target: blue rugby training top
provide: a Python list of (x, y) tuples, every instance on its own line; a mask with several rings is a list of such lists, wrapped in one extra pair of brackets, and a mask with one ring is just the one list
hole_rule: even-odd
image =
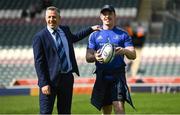
[[(92, 49), (96, 50), (96, 51), (102, 48), (104, 44), (110, 42), (108, 43), (114, 44), (115, 47), (117, 47), (119, 46), (124, 48), (128, 46), (133, 46), (132, 39), (125, 30), (124, 30), (120, 28), (115, 26), (113, 29), (109, 30), (102, 30), (93, 32), (90, 36), (89, 39), (87, 47), (89, 50), (89, 48)], [(109, 63), (103, 64), (96, 61), (96, 67), (99, 69), (112, 69), (120, 67), (124, 65), (125, 65), (124, 59), (124, 55), (117, 55), (119, 56), (115, 56), (113, 60)]]

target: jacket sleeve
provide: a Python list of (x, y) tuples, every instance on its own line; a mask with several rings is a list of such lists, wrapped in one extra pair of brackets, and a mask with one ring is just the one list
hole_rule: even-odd
[(40, 36), (36, 35), (33, 40), (33, 47), (34, 59), (35, 67), (38, 78), (38, 84), (40, 88), (44, 86), (49, 84), (49, 76), (48, 78), (49, 74), (47, 67), (47, 64), (44, 51), (41, 39), (40, 40)]
[(68, 30), (70, 34), (69, 33), (70, 37), (71, 39), (72, 37), (72, 42), (77, 42), (81, 40), (89, 35), (93, 32), (93, 29), (90, 27), (85, 28), (75, 33), (72, 33), (69, 28), (68, 26), (67, 28)]

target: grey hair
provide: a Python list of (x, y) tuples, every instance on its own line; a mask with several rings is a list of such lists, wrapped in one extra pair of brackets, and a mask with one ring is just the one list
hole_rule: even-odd
[(46, 8), (46, 13), (48, 10), (55, 11), (56, 11), (59, 16), (60, 16), (60, 9), (56, 8), (58, 7), (52, 6), (50, 6)]

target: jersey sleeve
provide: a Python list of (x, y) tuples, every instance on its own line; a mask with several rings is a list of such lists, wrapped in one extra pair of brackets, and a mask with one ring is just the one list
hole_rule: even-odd
[(90, 34), (88, 41), (87, 48), (90, 49), (95, 49), (95, 36), (93, 32), (92, 34)]
[(133, 46), (132, 38), (127, 34), (125, 34), (125, 40), (124, 45), (125, 47), (132, 46)]

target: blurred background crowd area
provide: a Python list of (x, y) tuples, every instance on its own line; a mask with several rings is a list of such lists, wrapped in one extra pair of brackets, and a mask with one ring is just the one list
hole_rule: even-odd
[[(133, 73), (133, 62), (126, 60), (128, 77), (136, 77), (140, 78), (151, 77), (180, 77), (180, 6), (180, 0), (0, 0), (0, 87), (11, 86), (14, 81), (18, 79), (37, 79), (34, 65), (32, 47), (32, 39), (33, 35), (45, 26), (44, 16), (45, 8), (52, 5), (53, 5), (61, 9), (62, 23), (64, 25), (69, 25), (70, 29), (75, 32), (85, 27), (97, 24), (101, 24), (99, 17), (99, 12), (102, 6), (109, 3), (115, 7), (117, 18), (117, 26), (121, 27), (127, 30), (132, 37), (136, 48), (140, 49), (139, 62), (135, 65), (137, 70)], [(87, 38), (75, 44), (75, 48), (76, 56), (80, 71), (81, 77), (91, 77), (95, 68), (93, 64), (88, 64), (85, 60), (86, 47), (88, 38)], [(138, 33), (138, 27), (141, 26), (141, 33)]]

